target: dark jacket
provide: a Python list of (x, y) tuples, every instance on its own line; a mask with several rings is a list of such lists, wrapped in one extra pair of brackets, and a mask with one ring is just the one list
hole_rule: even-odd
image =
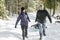
[(28, 21), (30, 21), (29, 17), (28, 16), (26, 12), (26, 14), (22, 12), (20, 15), (19, 13), (19, 15), (16, 22), (15, 26), (15, 28), (20, 20), (21, 20), (21, 25), (28, 26)]
[(44, 23), (46, 21), (46, 17), (48, 17), (50, 21), (51, 22), (52, 22), (51, 18), (49, 14), (46, 10), (38, 10), (37, 13), (35, 22), (36, 21), (37, 21), (41, 23)]

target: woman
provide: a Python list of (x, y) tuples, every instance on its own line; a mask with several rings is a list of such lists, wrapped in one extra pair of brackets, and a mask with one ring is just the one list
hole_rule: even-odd
[(21, 12), (18, 17), (16, 22), (15, 27), (15, 29), (20, 19), (21, 20), (21, 24), (22, 34), (23, 37), (23, 33), (25, 29), (25, 37), (27, 37), (27, 33), (28, 25), (28, 20), (30, 23), (30, 20), (26, 12), (24, 7), (22, 7), (21, 10)]

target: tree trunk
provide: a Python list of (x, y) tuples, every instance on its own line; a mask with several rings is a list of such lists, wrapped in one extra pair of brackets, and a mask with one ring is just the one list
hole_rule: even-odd
[(44, 6), (44, 11), (45, 9), (45, 0), (43, 0), (44, 4), (43, 2)]
[(27, 0), (26, 4), (25, 2), (25, 7), (28, 12), (29, 1), (30, 0)]
[(50, 16), (51, 14), (51, 0), (50, 1)]
[(53, 16), (55, 15), (55, 0), (54, 0), (54, 4), (53, 13), (52, 17)]

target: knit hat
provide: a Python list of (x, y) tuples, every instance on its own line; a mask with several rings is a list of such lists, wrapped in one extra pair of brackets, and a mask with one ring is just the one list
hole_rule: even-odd
[(21, 7), (21, 11), (22, 11), (26, 8), (23, 7)]

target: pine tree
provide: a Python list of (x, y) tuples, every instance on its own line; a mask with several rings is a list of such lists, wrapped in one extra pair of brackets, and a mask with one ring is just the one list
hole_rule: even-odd
[(54, 16), (55, 12), (56, 7), (57, 9), (58, 4), (56, 0), (46, 0), (45, 2), (46, 6), (45, 4), (46, 8), (50, 9), (50, 12), (52, 8), (53, 10), (53, 15), (51, 16)]
[(5, 12), (6, 12), (5, 5), (5, 0), (0, 0), (0, 17), (3, 19), (7, 19), (7, 16)]

